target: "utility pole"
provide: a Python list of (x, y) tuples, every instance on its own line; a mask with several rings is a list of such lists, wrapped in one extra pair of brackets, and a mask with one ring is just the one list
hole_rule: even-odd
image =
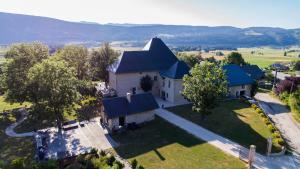
[(277, 69), (275, 67), (275, 74), (273, 84), (273, 90), (274, 90), (276, 86), (277, 74)]

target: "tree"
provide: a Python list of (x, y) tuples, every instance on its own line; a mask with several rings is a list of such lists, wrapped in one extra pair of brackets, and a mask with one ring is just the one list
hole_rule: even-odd
[(203, 60), (201, 57), (201, 55), (195, 56), (197, 55), (191, 54), (191, 55), (184, 53), (178, 53), (177, 56), (178, 59), (184, 61), (189, 67), (193, 67), (196, 64)]
[(90, 61), (90, 65), (93, 79), (96, 80), (103, 80), (106, 82), (108, 82), (108, 77), (109, 79), (108, 72), (108, 67), (113, 64), (116, 60), (119, 54), (119, 53), (115, 51), (110, 47), (109, 43), (104, 43), (101, 48), (92, 51)]
[(187, 99), (193, 103), (193, 110), (197, 112), (201, 113), (203, 119), (207, 114), (209, 114), (211, 109), (214, 108), (217, 103), (217, 99), (223, 95), (227, 93), (227, 82), (225, 74), (221, 68), (215, 64), (206, 61), (202, 64), (196, 64), (192, 69), (189, 75), (185, 75), (183, 79), (183, 84), (184, 88), (182, 93)]
[(73, 45), (70, 45), (66, 46), (57, 52), (58, 57), (62, 59), (67, 63), (69, 67), (71, 67), (75, 68), (77, 78), (81, 80), (85, 79), (89, 79), (88, 72), (88, 51), (86, 47), (82, 46)]
[(285, 56), (287, 56), (287, 52), (285, 50), (284, 55)]
[(149, 75), (145, 75), (147, 76), (142, 77), (140, 81), (140, 85), (143, 91), (146, 92), (150, 91), (152, 90), (153, 82), (150, 76)]
[(242, 65), (246, 64), (241, 54), (237, 52), (233, 52), (231, 53), (226, 57), (225, 62), (225, 63), (230, 64)]
[(27, 88), (29, 87), (27, 84), (28, 80), (27, 78), (27, 74), (30, 68), (37, 63), (41, 62), (44, 59), (48, 58), (49, 54), (49, 50), (47, 46), (43, 44), (34, 42), (36, 43), (28, 43), (16, 44), (12, 45), (5, 55), (8, 60), (6, 67), (5, 81), (4, 84), (7, 91), (7, 95), (6, 99), (7, 99), (13, 102), (25, 102), (27, 95)]
[(44, 60), (43, 62), (35, 65), (29, 70), (28, 74), (29, 84), (36, 87), (32, 95), (33, 97), (28, 97), (29, 101), (34, 100), (38, 102), (38, 104), (43, 104), (47, 107), (49, 111), (43, 111), (40, 113), (45, 113), (44, 116), (51, 116), (53, 113), (56, 119), (58, 128), (60, 129), (63, 119), (63, 113), (66, 108), (70, 108), (73, 104), (80, 96), (78, 92), (77, 93), (78, 80), (75, 75), (75, 70), (67, 67), (67, 63), (63, 61)]

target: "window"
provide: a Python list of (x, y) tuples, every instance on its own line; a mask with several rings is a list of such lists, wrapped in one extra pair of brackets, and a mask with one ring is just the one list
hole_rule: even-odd
[(168, 93), (166, 93), (167, 99), (168, 97)]
[(170, 89), (171, 84), (170, 79), (168, 82), (168, 86)]
[(242, 89), (245, 89), (245, 85), (242, 85)]
[(154, 76), (154, 81), (157, 81), (157, 76)]

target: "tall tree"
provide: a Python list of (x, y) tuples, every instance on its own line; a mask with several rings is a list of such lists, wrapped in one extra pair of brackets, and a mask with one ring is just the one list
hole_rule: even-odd
[(146, 92), (151, 91), (153, 86), (153, 82), (150, 76), (148, 75), (144, 76), (140, 79), (140, 85), (143, 91)]
[(242, 65), (246, 64), (246, 63), (243, 58), (241, 54), (237, 52), (233, 52), (229, 54), (225, 59), (225, 63), (230, 64)]
[(75, 69), (77, 78), (81, 80), (85, 79), (89, 79), (88, 72), (88, 52), (87, 48), (83, 46), (72, 45), (68, 45), (58, 51), (57, 54), (57, 55), (67, 63), (69, 67), (74, 67)]
[(196, 64), (191, 70), (189, 75), (185, 75), (183, 79), (183, 84), (184, 88), (182, 93), (187, 99), (193, 103), (193, 110), (197, 112), (201, 113), (202, 117), (203, 118), (210, 113), (210, 110), (216, 106), (218, 98), (227, 93), (227, 82), (225, 74), (221, 68), (215, 64), (206, 61), (202, 64)]
[(5, 55), (8, 60), (6, 67), (5, 86), (7, 89), (7, 99), (11, 101), (18, 102), (22, 102), (26, 100), (28, 90), (26, 89), (30, 86), (27, 85), (28, 78), (27, 80), (27, 74), (30, 68), (37, 63), (38, 63), (45, 59), (49, 56), (49, 50), (47, 46), (43, 44), (34, 42), (36, 43), (28, 43), (16, 44), (12, 45)]
[(90, 61), (91, 70), (93, 75), (93, 79), (95, 80), (99, 80), (100, 79), (106, 81), (104, 82), (108, 82), (108, 73), (107, 68), (114, 63), (117, 58), (119, 54), (119, 53), (114, 50), (110, 47), (109, 43), (104, 43), (101, 48), (92, 51)]
[(45, 116), (51, 116), (53, 113), (57, 122), (58, 127), (60, 128), (63, 120), (63, 113), (66, 108), (70, 108), (76, 100), (77, 101), (80, 95), (77, 91), (78, 81), (74, 69), (68, 67), (66, 62), (62, 61), (54, 61), (49, 59), (35, 65), (29, 70), (28, 75), (29, 82), (28, 82), (31, 86), (35, 86), (36, 91), (35, 89), (34, 93), (35, 97), (28, 97), (29, 101), (37, 99), (39, 104), (43, 104), (47, 107), (49, 111), (43, 111), (40, 113), (45, 113)]

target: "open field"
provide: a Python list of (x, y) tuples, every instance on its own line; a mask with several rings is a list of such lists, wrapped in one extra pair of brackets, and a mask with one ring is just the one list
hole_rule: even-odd
[[(222, 101), (219, 106), (212, 110), (212, 114), (208, 115), (205, 120), (201, 120), (201, 114), (196, 112), (192, 111), (192, 105), (187, 105), (170, 108), (168, 110), (193, 122), (216, 133), (221, 135), (244, 146), (248, 147), (253, 144), (257, 146), (257, 151), (261, 153), (265, 153), (266, 149), (267, 138), (272, 136), (272, 133), (268, 130), (267, 126), (258, 115), (253, 108), (252, 108), (247, 104), (243, 103), (238, 100)], [(280, 149), (279, 145), (274, 142), (273, 149), (275, 152)]]
[(147, 169), (189, 169), (193, 168), (202, 169), (222, 169), (226, 168), (239, 169), (245, 168), (245, 163), (230, 155), (224, 153), (220, 150), (198, 139), (175, 126), (156, 116), (156, 119), (146, 124), (139, 129), (132, 131), (128, 131), (124, 133), (116, 134), (112, 135), (113, 139), (121, 145), (114, 150), (121, 156), (126, 159), (135, 159)]
[[(252, 64), (255, 64), (262, 68), (266, 67), (276, 62), (280, 62), (287, 63), (291, 61), (300, 60), (299, 56), (300, 52), (289, 52), (288, 51), (287, 56), (284, 56), (285, 49), (276, 49), (265, 47), (263, 48), (239, 48), (237, 52), (241, 53), (246, 62), (248, 62)], [(224, 50), (219, 50), (217, 51), (211, 51), (207, 53), (200, 53), (203, 58), (215, 57), (215, 59), (219, 60), (223, 60), (225, 56), (234, 51)], [(225, 55), (223, 56), (216, 56), (216, 52), (217, 52), (220, 51)], [(188, 52), (184, 52), (187, 53), (192, 54), (196, 54), (199, 52), (197, 51), (190, 51)], [(292, 48), (285, 51), (294, 50), (300, 50), (299, 48)]]

